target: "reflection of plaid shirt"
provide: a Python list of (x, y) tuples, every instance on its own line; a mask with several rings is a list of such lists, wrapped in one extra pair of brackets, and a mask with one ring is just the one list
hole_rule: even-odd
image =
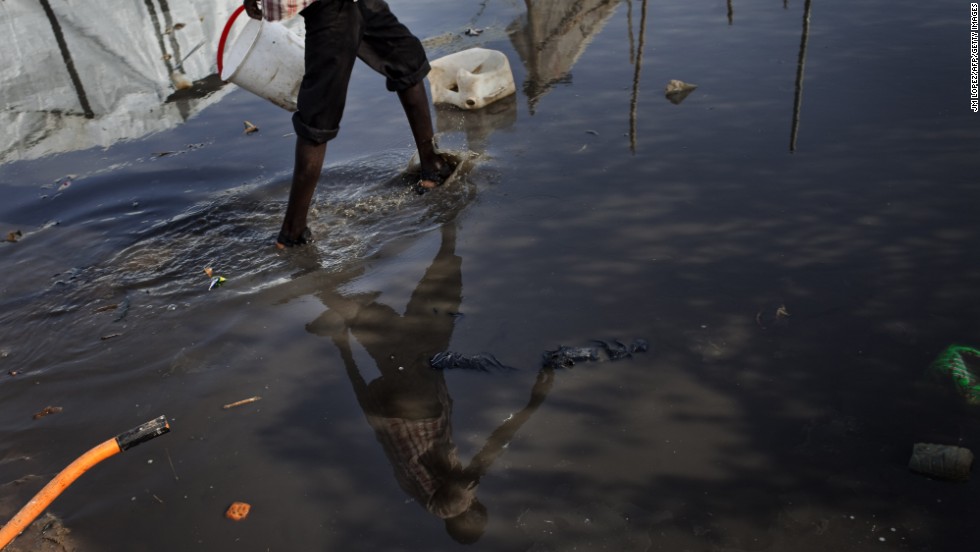
[(456, 446), (452, 442), (450, 415), (452, 402), (444, 387), (435, 395), (442, 407), (440, 416), (416, 420), (378, 415), (366, 412), (366, 416), (386, 454), (394, 470), (395, 477), (402, 489), (428, 510), (430, 506), (430, 500), (449, 474), (461, 468)]
[(442, 483), (446, 475), (446, 459), (438, 457), (445, 453), (437, 449), (450, 445), (447, 419), (443, 417), (418, 420), (369, 416), (369, 422), (374, 427), (378, 439), (387, 453), (394, 469), (396, 478), (401, 487), (424, 506), (428, 506), (429, 500)]
[(317, 0), (262, 0), (263, 19), (270, 21), (275, 21), (288, 19), (293, 17), (309, 5)]

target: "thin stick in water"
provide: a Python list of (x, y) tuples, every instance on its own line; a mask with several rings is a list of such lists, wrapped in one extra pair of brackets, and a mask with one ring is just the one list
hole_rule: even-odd
[(255, 396), (224, 405), (223, 405), (222, 409), (229, 409), (248, 404), (261, 400), (261, 396)]
[(168, 462), (174, 475), (175, 479), (175, 481), (179, 481), (179, 478), (174, 467), (169, 451), (169, 449), (165, 448), (165, 452), (167, 456)]

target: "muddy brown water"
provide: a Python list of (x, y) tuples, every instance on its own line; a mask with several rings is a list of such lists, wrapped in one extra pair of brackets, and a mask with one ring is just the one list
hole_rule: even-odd
[[(150, 3), (122, 16), (147, 25), (144, 42), (120, 50), (116, 66), (100, 58), (113, 44), (90, 45), (101, 14), (49, 1), (55, 18), (8, 1), (0, 7), (7, 28), (63, 35), (4, 55), (22, 74), (4, 75), (9, 139), (0, 164), (0, 230), (23, 232), (17, 243), (0, 243), (0, 482), (25, 481), (2, 487), (5, 517), (83, 450), (162, 413), (171, 419), (171, 433), (106, 461), (83, 476), (52, 505), (81, 550), (455, 550), (461, 547), (404, 481), (405, 463), (376, 429), (382, 421), (442, 419), (441, 451), (481, 474), (475, 495), (486, 511), (485, 528), (470, 550), (964, 550), (978, 539), (976, 482), (934, 481), (906, 469), (914, 442), (936, 442), (980, 450), (978, 411), (926, 375), (929, 363), (948, 344), (980, 345), (977, 228), (980, 116), (970, 111), (969, 3), (942, 0), (926, 10), (910, 1), (705, 2), (583, 1), (391, 2), (394, 9), (430, 46), (433, 56), (479, 44), (508, 54), (519, 94), (480, 113), (434, 112), (443, 146), (480, 155), (458, 184), (418, 197), (396, 183), (411, 154), (410, 136), (395, 98), (362, 66), (356, 71), (340, 138), (331, 144), (317, 199), (313, 247), (282, 253), (272, 247), (288, 188), (293, 139), (285, 111), (212, 78), (213, 34), (236, 3), (198, 11), (191, 2)], [(648, 339), (652, 348), (629, 359), (539, 374), (543, 351), (603, 339)], [(502, 372), (428, 371), (427, 356), (446, 349), (465, 354), (489, 353), (515, 370)], [(15, 97), (39, 73), (33, 62), (45, 55), (75, 67), (53, 85)], [(199, 40), (207, 43), (183, 65), (199, 89), (171, 95), (167, 56), (186, 55)], [(116, 91), (96, 67), (158, 75), (124, 82), (156, 94), (145, 110), (129, 88)], [(671, 78), (699, 85), (676, 106), (662, 95)], [(251, 503), (251, 515), (237, 524), (222, 517), (233, 500)], [(205, 266), (229, 279), (209, 292)], [(254, 395), (262, 400), (226, 411), (221, 406)], [(33, 419), (47, 405), (63, 411)], [(246, 136), (244, 119), (261, 129)]]

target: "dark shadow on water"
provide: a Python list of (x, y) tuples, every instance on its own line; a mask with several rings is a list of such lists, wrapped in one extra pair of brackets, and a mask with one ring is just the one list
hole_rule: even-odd
[[(448, 534), (459, 543), (474, 543), (482, 537), (488, 518), (488, 509), (477, 497), (480, 482), (515, 435), (544, 401), (553, 382), (553, 370), (542, 369), (533, 383), (527, 404), (497, 427), (468, 462), (463, 460), (454, 441), (452, 418), (453, 402), (447, 386), (445, 373), (430, 366), (430, 357), (448, 349), (462, 299), (462, 260), (456, 253), (456, 239), (459, 214), (466, 203), (453, 204), (441, 200), (439, 210), (439, 249), (412, 292), (402, 313), (379, 300), (380, 291), (343, 292), (344, 282), (356, 277), (360, 270), (330, 278), (313, 278), (324, 285), (311, 292), (328, 309), (306, 325), (306, 332), (328, 338), (340, 358), (358, 405), (367, 419), (362, 431), (373, 433), (393, 473), (392, 486), (396, 485), (414, 502), (443, 523)], [(345, 447), (336, 434), (303, 423), (309, 411), (318, 409), (316, 396), (304, 397), (286, 416), (285, 424), (291, 428), (289, 442), (295, 446), (276, 447), (292, 462), (319, 464)], [(385, 520), (364, 519), (365, 532), (378, 535), (377, 547), (385, 547)], [(464, 189), (467, 167), (446, 185)], [(274, 441), (283, 441), (277, 425), (272, 431)], [(452, 190), (439, 190), (431, 195)]]

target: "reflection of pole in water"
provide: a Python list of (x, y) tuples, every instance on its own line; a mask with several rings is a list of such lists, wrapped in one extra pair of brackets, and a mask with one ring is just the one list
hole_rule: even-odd
[(727, 0), (727, 16), (728, 24), (731, 26), (733, 23), (733, 5), (732, 0)]
[(805, 61), (808, 42), (809, 25), (811, 5), (811, 0), (805, 0), (802, 33), (795, 84), (795, 91), (790, 146), (790, 151), (795, 153), (800, 120), (803, 86)]
[[(162, 26), (157, 14), (156, 9), (151, 0), (144, 0), (156, 35), (159, 48), (168, 74), (174, 70), (174, 66), (170, 61), (171, 58), (176, 61), (180, 61), (180, 53), (179, 46), (176, 40), (168, 7), (165, 0), (161, 3), (162, 13), (165, 20)], [(173, 48), (173, 56), (168, 55), (164, 37), (170, 29), (171, 39), (171, 44)]]
[(68, 48), (59, 22), (48, 0), (41, 0), (42, 7), (48, 19), (63, 59), (65, 65), (74, 87), (83, 111), (85, 117), (91, 120), (95, 116), (88, 100), (87, 95)]
[(631, 0), (627, 0), (627, 16), (628, 28), (629, 48), (630, 56), (629, 60), (631, 64), (635, 63), (635, 47), (633, 30), (632, 9), (633, 5)]
[(631, 152), (635, 153), (637, 140), (637, 108), (640, 78), (645, 38), (645, 33), (647, 10), (647, 0), (643, 0), (641, 7), (640, 32), (636, 58), (632, 96), (631, 103), (630, 126), (630, 136)]
[[(182, 57), (179, 42), (177, 38), (177, 28), (174, 23), (167, 0), (157, 0), (160, 6), (160, 14), (164, 18), (162, 26), (152, 0), (144, 0), (157, 37), (157, 41), (161, 52), (161, 57), (166, 68), (167, 74), (173, 75), (177, 71), (183, 71), (182, 64), (186, 57)], [(188, 102), (178, 102), (177, 106), (182, 118), (186, 120), (191, 115)], [(173, 55), (167, 53), (165, 35), (169, 35), (169, 41)], [(179, 89), (174, 80), (175, 88)]]
[(511, 40), (526, 67), (528, 75), (523, 86), (531, 113), (542, 96), (556, 85), (571, 82), (571, 70), (597, 34), (611, 17), (622, 0), (580, 0), (572, 3), (567, 0), (526, 0), (527, 14), (518, 16), (508, 28)]

